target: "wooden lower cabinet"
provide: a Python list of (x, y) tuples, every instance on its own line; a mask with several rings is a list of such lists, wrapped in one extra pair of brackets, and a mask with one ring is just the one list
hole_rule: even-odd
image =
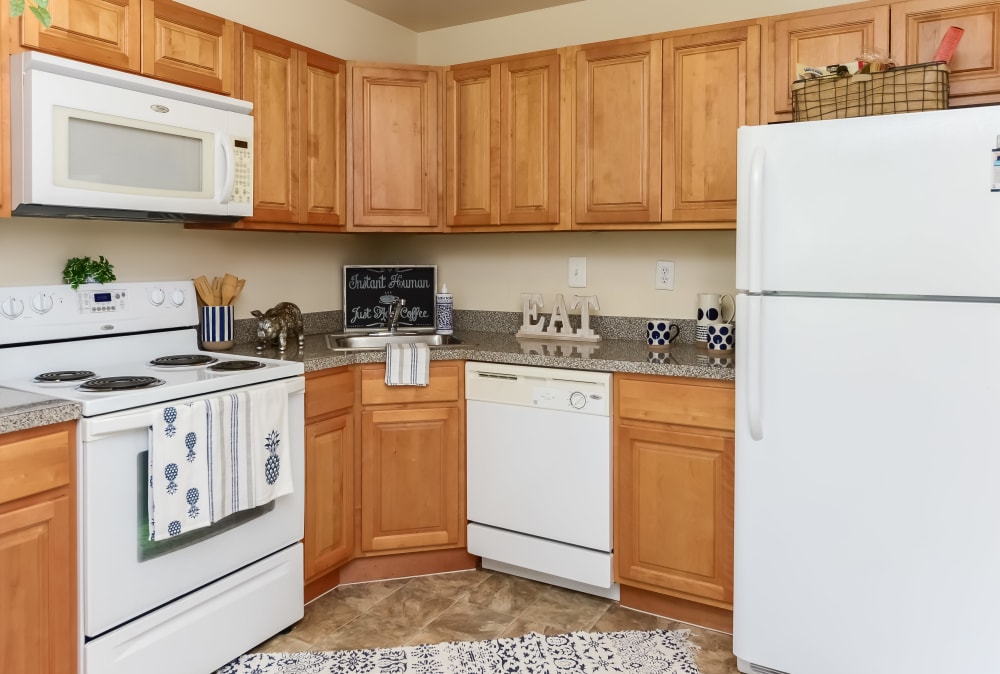
[(0, 671), (22, 674), (60, 674), (77, 671), (77, 576), (74, 477), (75, 423), (69, 423), (0, 435)]
[[(361, 368), (362, 399), (384, 401), (385, 405), (365, 405), (361, 415), (361, 554), (380, 554), (407, 551), (463, 547), (465, 543), (465, 504), (464, 409), (461, 392), (464, 370), (461, 362), (432, 363), (430, 387), (388, 387), (369, 376), (378, 370), (384, 378), (384, 365)], [(407, 402), (415, 395), (448, 400), (437, 402)]]
[[(732, 383), (635, 375), (615, 375), (616, 415), (614, 449), (615, 578), (621, 584), (731, 611), (733, 594), (734, 393)], [(710, 413), (693, 415), (692, 408), (704, 406)], [(696, 419), (705, 426), (685, 425), (688, 419)], [(670, 410), (676, 399), (677, 411)]]
[[(354, 392), (354, 375), (352, 369), (347, 367), (308, 375), (306, 387), (305, 468), (305, 508), (304, 575), (307, 588), (351, 559), (355, 550), (354, 507), (355, 455)], [(336, 577), (316, 594), (337, 584)]]

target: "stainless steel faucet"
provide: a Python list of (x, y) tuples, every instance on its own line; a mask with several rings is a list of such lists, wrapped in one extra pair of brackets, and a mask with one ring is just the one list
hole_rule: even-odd
[(403, 307), (405, 307), (406, 303), (405, 299), (397, 298), (390, 304), (389, 311), (389, 317), (387, 323), (387, 330), (390, 332), (396, 332), (398, 323)]

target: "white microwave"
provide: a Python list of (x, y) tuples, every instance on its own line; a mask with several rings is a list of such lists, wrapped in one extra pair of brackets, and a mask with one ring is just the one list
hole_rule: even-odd
[(11, 56), (11, 120), (12, 206), (14, 215), (126, 220), (153, 220), (205, 222), (231, 222), (253, 214), (253, 119), (249, 102), (37, 52), (24, 52)]

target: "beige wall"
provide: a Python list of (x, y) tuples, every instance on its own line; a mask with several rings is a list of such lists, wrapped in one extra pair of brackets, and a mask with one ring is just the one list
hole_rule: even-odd
[[(556, 293), (562, 293), (568, 301), (573, 294), (597, 295), (603, 315), (685, 318), (695, 318), (697, 292), (734, 292), (735, 232), (583, 232), (506, 234), (456, 234), (396, 237), (383, 255), (387, 263), (438, 264), (439, 281), (446, 283), (453, 294), (456, 309), (521, 310), (520, 292), (541, 292), (549, 309)], [(656, 260), (675, 260), (675, 290), (654, 290), (654, 272)], [(568, 257), (587, 257), (587, 288), (568, 288)]]
[(184, 229), (182, 225), (167, 223), (74, 221), (34, 218), (14, 218), (8, 221), (0, 220), (0, 249), (4, 254), (4, 262), (0, 269), (0, 286), (60, 284), (63, 267), (67, 258), (103, 255), (110, 260), (120, 281), (145, 281), (186, 279), (204, 275), (210, 280), (228, 272), (248, 280), (236, 306), (236, 317), (245, 318), (254, 309), (266, 309), (281, 301), (295, 302), (304, 311), (324, 311), (342, 307), (342, 264), (355, 262), (366, 246), (364, 237), (352, 235), (297, 234), (252, 232), (223, 232)]
[(417, 63), (417, 34), (412, 31), (343, 0), (293, 0), (282, 3), (271, 0), (180, 0), (185, 4), (257, 29), (345, 59), (374, 60), (407, 63)]
[(422, 33), (418, 36), (418, 62), (433, 65), (446, 65), (558, 47), (767, 16), (846, 3), (840, 0), (706, 0), (691, 2), (670, 2), (663, 0), (582, 0), (582, 1), (498, 19)]

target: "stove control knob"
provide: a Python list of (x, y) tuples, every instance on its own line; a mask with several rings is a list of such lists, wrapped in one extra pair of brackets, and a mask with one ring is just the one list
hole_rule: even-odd
[(10, 319), (18, 318), (22, 313), (24, 309), (24, 302), (14, 297), (9, 297), (0, 304), (0, 315)]
[(166, 298), (164, 291), (160, 288), (156, 288), (150, 292), (149, 297), (150, 302), (155, 306), (161, 306)]
[(31, 301), (31, 307), (37, 314), (44, 314), (51, 310), (53, 306), (53, 300), (52, 296), (43, 292), (40, 292), (33, 297)]
[(185, 300), (185, 296), (183, 290), (177, 289), (171, 293), (170, 298), (173, 305), (178, 307), (184, 304)]
[(586, 405), (587, 401), (586, 395), (578, 391), (576, 391), (570, 394), (569, 401), (571, 406), (576, 409), (582, 409)]

